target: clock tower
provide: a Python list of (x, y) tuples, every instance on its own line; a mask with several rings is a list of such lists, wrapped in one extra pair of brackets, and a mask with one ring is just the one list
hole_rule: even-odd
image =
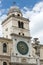
[[(31, 37), (29, 27), (29, 21), (30, 23), (29, 19), (23, 17), (23, 15), (19, 8), (19, 7), (16, 6), (12, 6), (12, 8), (11, 6), (7, 15), (7, 18), (2, 22), (3, 30), (3, 37), (7, 38), (12, 39), (13, 44), (12, 42), (13, 45), (11, 46), (13, 46), (11, 52), (11, 63), (12, 65), (15, 64), (13, 65), (20, 64), (24, 64), (22, 65), (27, 64), (25, 65), (30, 64), (36, 64), (36, 62), (35, 58), (33, 58), (32, 54), (32, 50)], [(30, 61), (29, 59), (30, 57)]]

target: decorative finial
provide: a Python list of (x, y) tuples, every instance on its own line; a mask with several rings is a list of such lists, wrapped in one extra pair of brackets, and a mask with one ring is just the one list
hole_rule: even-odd
[(13, 6), (16, 5), (16, 2), (13, 2)]

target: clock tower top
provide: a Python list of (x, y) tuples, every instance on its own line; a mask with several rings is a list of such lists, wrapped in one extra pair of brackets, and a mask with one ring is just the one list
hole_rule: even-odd
[(21, 11), (18, 6), (11, 6), (8, 12), (8, 15), (15, 14), (13, 15), (23, 16)]
[(5, 37), (9, 38), (13, 38), (11, 36), (11, 34), (14, 34), (18, 36), (18, 35), (21, 36), (26, 37), (30, 37), (29, 22), (30, 22), (29, 19), (23, 17), (22, 13), (18, 6), (11, 6), (9, 9), (7, 16), (7, 18), (2, 22), (3, 32), (3, 37), (7, 38)]

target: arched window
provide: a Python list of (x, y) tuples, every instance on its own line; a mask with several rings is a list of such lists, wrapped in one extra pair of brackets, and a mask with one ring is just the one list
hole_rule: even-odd
[(7, 51), (7, 44), (5, 42), (3, 45), (3, 52), (6, 53)]
[(7, 63), (5, 62), (3, 62), (3, 65), (7, 65)]
[(21, 34), (24, 36), (24, 33)]
[(19, 20), (18, 23), (18, 27), (21, 28), (21, 25), (19, 24), (21, 24)]
[(17, 16), (20, 16), (20, 14), (17, 14)]
[(23, 29), (24, 27), (24, 23), (19, 21), (18, 22), (18, 27)]
[(23, 26), (25, 25), (23, 24), (25, 23), (21, 22), (21, 28), (25, 28)]
[(20, 33), (19, 34), (20, 36)]

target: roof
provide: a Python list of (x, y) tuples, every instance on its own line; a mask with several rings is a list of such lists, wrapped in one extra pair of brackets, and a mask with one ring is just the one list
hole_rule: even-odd
[(11, 6), (9, 10), (8, 14), (15, 12), (18, 12), (22, 14), (21, 11), (18, 6)]
[(11, 6), (8, 12), (8, 14), (12, 13), (11, 15), (7, 16), (7, 17), (2, 23), (2, 24), (8, 20), (9, 18), (13, 17), (24, 20), (25, 21), (29, 21), (30, 23), (29, 19), (22, 17), (24, 16), (19, 16), (19, 17), (15, 15), (13, 15), (13, 11), (14, 12), (18, 12), (22, 14), (22, 13), (18, 6)]

